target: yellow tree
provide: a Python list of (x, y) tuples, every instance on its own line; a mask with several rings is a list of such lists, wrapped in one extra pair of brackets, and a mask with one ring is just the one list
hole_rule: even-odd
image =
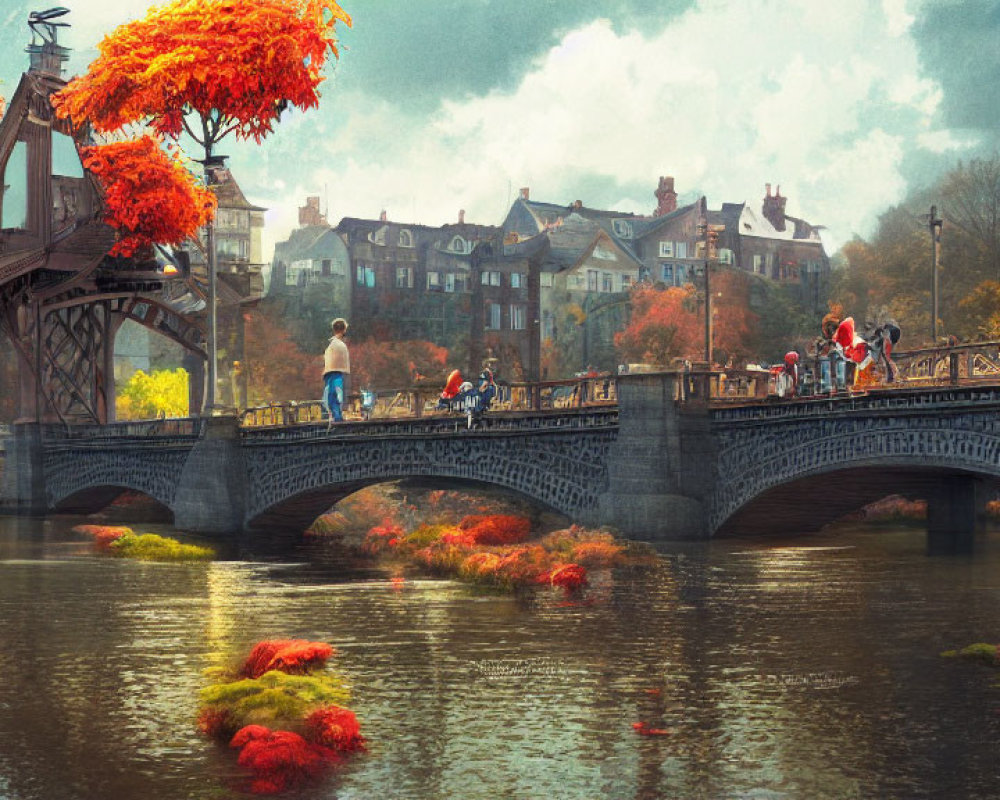
[(183, 369), (178, 368), (174, 370), (157, 370), (149, 373), (139, 370), (134, 373), (116, 399), (116, 414), (119, 419), (147, 419), (161, 417), (185, 417), (188, 412), (188, 373)]
[[(58, 114), (80, 125), (89, 123), (100, 132), (112, 132), (136, 123), (175, 140), (185, 131), (202, 147), (206, 174), (223, 162), (214, 153), (217, 143), (230, 134), (259, 142), (269, 133), (288, 105), (304, 109), (317, 106), (323, 67), (330, 53), (337, 58), (335, 27), (339, 21), (350, 26), (350, 18), (334, 0), (178, 0), (150, 10), (144, 18), (119, 26), (99, 44), (99, 55), (84, 75), (77, 77), (52, 99)], [(213, 223), (206, 224), (209, 280), (209, 360), (208, 405), (213, 407), (216, 382), (215, 248)]]

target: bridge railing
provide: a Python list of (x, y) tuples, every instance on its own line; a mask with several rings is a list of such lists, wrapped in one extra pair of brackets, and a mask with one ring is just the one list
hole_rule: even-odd
[(173, 418), (150, 420), (136, 420), (116, 422), (104, 425), (82, 424), (67, 425), (47, 424), (42, 426), (43, 438), (50, 441), (79, 439), (92, 441), (151, 438), (164, 438), (197, 439), (202, 435), (205, 419), (197, 417), (189, 418)]
[[(557, 410), (601, 406), (614, 406), (617, 402), (617, 376), (606, 374), (558, 381), (501, 383), (497, 385), (497, 393), (490, 406), (491, 412)], [(376, 392), (372, 395), (350, 394), (343, 405), (345, 420), (377, 420), (455, 416), (454, 412), (439, 407), (440, 388), (422, 386)], [(243, 427), (266, 427), (327, 422), (326, 408), (320, 400), (271, 403), (246, 409), (240, 416)]]

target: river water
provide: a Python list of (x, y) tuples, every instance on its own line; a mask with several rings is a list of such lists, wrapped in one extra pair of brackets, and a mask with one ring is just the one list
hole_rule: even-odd
[[(556, 589), (516, 597), (479, 592), (454, 582), (345, 574), (318, 558), (303, 562), (225, 561), (208, 564), (150, 564), (102, 557), (69, 530), (74, 521), (0, 518), (0, 797), (5, 800), (241, 798), (234, 754), (202, 738), (194, 726), (204, 668), (236, 658), (261, 638), (305, 638), (331, 642), (339, 653), (330, 666), (347, 682), (370, 749), (303, 798), (999, 798), (1000, 671), (938, 656), (944, 649), (996, 639), (1000, 613), (1000, 534), (990, 534), (975, 557), (926, 557), (922, 531), (902, 528), (849, 529), (791, 540), (664, 546), (654, 564), (597, 575), (583, 601), (567, 602)], [(639, 736), (636, 721), (665, 733)]]

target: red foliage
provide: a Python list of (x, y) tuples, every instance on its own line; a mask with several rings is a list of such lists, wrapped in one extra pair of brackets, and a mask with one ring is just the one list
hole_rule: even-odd
[(192, 236), (213, 217), (217, 204), (215, 194), (200, 185), (178, 157), (166, 154), (152, 137), (144, 136), (138, 139), (82, 148), (81, 153), (84, 166), (99, 179), (104, 191), (105, 221), (118, 231), (119, 237), (109, 254), (128, 256), (155, 243), (179, 245)]
[(422, 379), (436, 384), (443, 374), (448, 360), (448, 349), (426, 341), (387, 341), (371, 339), (351, 344), (352, 383), (359, 387), (369, 387), (375, 389), (398, 389), (410, 386)]
[(587, 584), (587, 577), (586, 570), (578, 564), (568, 563), (570, 564), (557, 564), (547, 572), (539, 576), (539, 582), (562, 587), (567, 590), (578, 589)]
[(649, 736), (656, 736), (669, 735), (671, 731), (663, 729), (649, 727), (647, 722), (637, 722), (632, 724), (633, 729), (640, 735)]
[(365, 740), (360, 731), (360, 726), (355, 714), (351, 710), (335, 705), (329, 705), (316, 710), (306, 718), (305, 723), (308, 737), (310, 741), (341, 752), (351, 752), (363, 750), (365, 746)]
[(468, 543), (482, 545), (504, 545), (521, 543), (527, 539), (531, 530), (531, 521), (526, 517), (510, 515), (472, 515), (464, 518), (460, 523), (459, 528), (466, 532)]
[(291, 338), (287, 324), (265, 310), (256, 309), (247, 313), (245, 338), (246, 358), (244, 369), (248, 370), (248, 378), (252, 394), (251, 402), (294, 401), (319, 397), (322, 389), (323, 358), (315, 353), (303, 353)]
[(696, 294), (693, 286), (661, 288), (640, 285), (631, 291), (631, 320), (629, 325), (614, 337), (615, 345), (623, 360), (668, 365), (671, 359), (677, 357), (696, 357), (704, 351), (703, 325), (700, 321)]
[(126, 526), (113, 526), (84, 524), (72, 527), (72, 532), (85, 534), (93, 537), (95, 545), (98, 549), (106, 549), (110, 547), (111, 543), (122, 537), (123, 535), (132, 533), (132, 529)]
[(248, 725), (237, 732), (229, 745), (235, 748), (242, 748), (237, 762), (254, 774), (249, 790), (256, 794), (271, 794), (296, 786), (320, 776), (330, 764), (337, 761), (338, 757), (333, 750), (307, 741), (298, 734), (288, 731), (273, 731), (261, 725)]
[(255, 679), (272, 670), (278, 670), (290, 674), (305, 674), (313, 669), (322, 667), (334, 653), (333, 648), (326, 643), (294, 640), (267, 640), (260, 642), (255, 646), (239, 671), (241, 677)]
[(370, 528), (361, 547), (365, 552), (371, 555), (377, 555), (389, 549), (395, 548), (404, 540), (405, 532), (402, 527), (386, 519), (382, 525)]

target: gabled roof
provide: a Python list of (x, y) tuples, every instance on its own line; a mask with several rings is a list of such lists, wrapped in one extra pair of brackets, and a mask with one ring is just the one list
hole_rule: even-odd
[(770, 221), (762, 214), (744, 202), (738, 221), (737, 228), (739, 235), (788, 241), (793, 240), (803, 240), (821, 243), (816, 227), (797, 219), (786, 216), (786, 221), (792, 221), (791, 225), (786, 224), (785, 231), (777, 231)]
[(694, 202), (680, 207), (669, 213), (658, 217), (642, 218), (633, 223), (633, 239), (643, 238), (651, 234), (667, 223), (674, 221), (693, 211), (697, 212), (705, 202), (704, 195)]
[(605, 241), (636, 265), (641, 265), (640, 261), (630, 249), (605, 228), (603, 224), (573, 212), (561, 220), (562, 224), (551, 227), (544, 234), (550, 241), (550, 252), (543, 268), (547, 271), (561, 271), (575, 266), (588, 257), (600, 242)]
[(248, 202), (230, 169), (223, 169), (216, 172), (216, 176), (219, 182), (212, 187), (217, 197), (219, 207), (230, 209), (245, 209), (265, 212), (266, 208), (253, 205)]
[(275, 245), (275, 258), (280, 258), (290, 263), (294, 261), (327, 257), (330, 253), (331, 245), (335, 247), (334, 239), (344, 245), (338, 234), (329, 225), (310, 225), (292, 230), (288, 239)]

